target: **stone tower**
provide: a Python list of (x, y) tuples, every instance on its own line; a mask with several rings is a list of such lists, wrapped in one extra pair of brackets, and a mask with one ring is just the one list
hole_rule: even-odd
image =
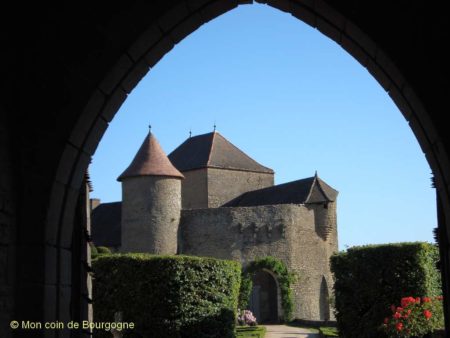
[(274, 182), (274, 171), (258, 163), (218, 133), (214, 132), (190, 137), (168, 156), (171, 162), (185, 177), (182, 184), (182, 203), (183, 209), (214, 208), (219, 207), (247, 191), (273, 186)]
[(122, 182), (122, 208), (121, 247), (120, 252), (145, 252), (157, 254), (177, 254), (177, 239), (181, 208), (181, 181), (184, 177), (172, 164), (151, 132), (149, 132), (129, 167), (118, 177), (118, 181)]

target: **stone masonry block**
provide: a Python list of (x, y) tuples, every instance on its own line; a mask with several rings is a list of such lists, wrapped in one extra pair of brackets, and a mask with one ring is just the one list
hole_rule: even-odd
[(389, 90), (391, 86), (391, 82), (389, 78), (385, 72), (379, 66), (373, 59), (369, 59), (369, 61), (367, 65), (367, 69), (383, 88), (385, 91), (389, 91)]
[[(66, 322), (70, 321), (71, 317), (71, 287), (67, 286), (61, 286), (59, 289), (59, 311), (58, 315), (60, 320), (64, 322)], [(66, 329), (65, 333), (68, 334), (67, 337), (70, 337), (70, 331)]]
[(101, 116), (108, 122), (110, 122), (113, 118), (116, 113), (120, 108), (123, 103), (127, 97), (127, 93), (120, 87), (118, 87), (109, 98), (106, 103), (102, 111)]
[(307, 7), (311, 9), (314, 9), (315, 7), (315, 0), (291, 0), (292, 4), (293, 5), (297, 5), (303, 7)]
[(364, 67), (366, 67), (369, 61), (369, 56), (364, 49), (361, 48), (359, 44), (355, 43), (355, 41), (345, 35), (341, 35), (341, 46), (351, 55)]
[(120, 57), (118, 61), (111, 70), (102, 82), (100, 83), (99, 88), (101, 91), (108, 95), (112, 93), (112, 92), (119, 84), (122, 79), (133, 65), (133, 63), (129, 56), (125, 54)]
[(145, 59), (149, 66), (152, 67), (167, 53), (174, 47), (174, 44), (169, 37), (163, 37), (158, 43), (153, 46), (149, 52), (145, 57)]
[(94, 121), (99, 114), (101, 109), (105, 102), (105, 97), (103, 93), (99, 90), (95, 90), (92, 96), (81, 114), (75, 126), (68, 141), (77, 147), (81, 147), (82, 143), (83, 143), (87, 133), (91, 127)]
[(58, 232), (59, 224), (62, 211), (62, 207), (66, 190), (66, 186), (56, 181), (54, 181), (53, 184), (50, 199), (49, 207), (47, 212), (46, 221), (46, 230), (45, 239), (47, 244), (55, 245), (57, 244)]
[(92, 156), (94, 155), (96, 149), (108, 126), (108, 124), (103, 118), (99, 117), (95, 122), (94, 126), (93, 127), (90, 131), (88, 135), (85, 143), (83, 148), (84, 152)]
[(351, 22), (348, 21), (346, 24), (345, 29), (346, 34), (360, 46), (367, 54), (373, 58), (377, 57), (376, 56), (376, 53), (377, 47), (375, 44), (361, 29)]
[(291, 14), (295, 17), (306, 23), (314, 28), (316, 27), (316, 23), (317, 19), (316, 14), (311, 10), (304, 6), (300, 4), (296, 1), (292, 1), (291, 6)]
[(284, 12), (291, 12), (291, 1), (289, 0), (267, 0), (266, 2), (268, 5), (278, 9)]
[(405, 98), (409, 103), (416, 117), (422, 126), (425, 133), (430, 142), (433, 143), (440, 139), (435, 127), (429, 117), (430, 115), (419, 98), (414, 91), (410, 85), (404, 85), (402, 92)]
[(158, 20), (158, 23), (163, 32), (168, 32), (175, 26), (180, 22), (184, 21), (187, 17), (189, 15), (189, 11), (186, 3), (184, 2), (180, 2), (180, 3), (170, 10), (165, 14)]
[(62, 155), (59, 164), (56, 175), (56, 181), (66, 185), (69, 181), (69, 177), (72, 169), (75, 164), (79, 150), (70, 144), (66, 144)]
[(81, 152), (79, 157), (76, 163), (70, 183), (70, 186), (75, 189), (78, 190), (81, 186), (85, 174), (89, 164), (91, 161), (91, 156), (85, 153)]
[(67, 196), (65, 202), (64, 209), (64, 213), (62, 222), (60, 226), (60, 232), (59, 243), (60, 247), (66, 248), (70, 248), (72, 244), (72, 235), (75, 217), (76, 206), (78, 199), (79, 195), (79, 191), (74, 189), (69, 188), (67, 191)]
[(401, 92), (395, 87), (391, 86), (390, 90), (389, 91), (389, 95), (405, 118), (407, 120), (409, 120), (412, 114), (412, 112), (411, 108)]
[(153, 45), (162, 38), (163, 34), (160, 28), (156, 25), (152, 25), (144, 31), (140, 37), (133, 44), (128, 50), (128, 54), (133, 61), (137, 61), (144, 56)]
[(318, 15), (321, 16), (328, 21), (338, 29), (340, 30), (344, 30), (345, 26), (345, 18), (337, 11), (325, 2), (326, 1), (320, 0), (315, 0), (315, 7), (314, 7)]
[(202, 8), (201, 12), (201, 16), (205, 22), (207, 22), (217, 17), (222, 14), (227, 12), (232, 9), (238, 6), (238, 4), (236, 0), (217, 0), (212, 2), (203, 8)]
[[(442, 172), (448, 175), (450, 175), (450, 164), (448, 154), (446, 151), (446, 148), (442, 141), (438, 140), (432, 144), (432, 149), (435, 155), (439, 160), (439, 165)], [(446, 185), (450, 183), (450, 177), (448, 176), (444, 176), (444, 178)]]
[(180, 41), (191, 33), (198, 29), (203, 23), (203, 21), (201, 17), (198, 13), (194, 13), (185, 20), (176, 26), (170, 33), (172, 40), (176, 43), (180, 42)]
[(376, 57), (376, 61), (378, 64), (384, 71), (388, 75), (391, 80), (398, 88), (402, 88), (406, 81), (400, 71), (396, 66), (389, 58), (381, 49), (378, 49), (377, 52)]
[(210, 0), (187, 0), (186, 3), (191, 13), (197, 12), (199, 9), (205, 6), (211, 2), (213, 2)]
[(71, 277), (72, 279), (72, 254), (70, 250), (62, 248), (59, 252), (60, 257), (59, 266), (60, 277), (59, 278), (59, 282), (61, 285), (68, 286), (72, 284)]
[(320, 17), (318, 17), (317, 20), (317, 29), (321, 32), (326, 36), (328, 37), (339, 44), (341, 39), (341, 31), (338, 29), (333, 25), (327, 21)]
[(421, 125), (416, 116), (417, 115), (412, 115), (409, 119), (409, 124), (418, 141), (420, 146), (422, 150), (425, 154), (431, 152), (430, 145), (429, 141), (425, 132), (422, 125)]
[(130, 93), (144, 76), (146, 75), (149, 69), (149, 65), (143, 60), (141, 60), (134, 65), (132, 69), (121, 83), (121, 87), (123, 88), (125, 92)]

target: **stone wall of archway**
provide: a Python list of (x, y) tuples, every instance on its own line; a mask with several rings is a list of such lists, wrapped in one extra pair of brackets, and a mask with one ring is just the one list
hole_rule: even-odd
[[(2, 235), (0, 269), (0, 289), (0, 333), (10, 337), (9, 322), (11, 318), (35, 320), (64, 320), (71, 317), (72, 285), (72, 242), (73, 227), (76, 223), (76, 207), (84, 172), (107, 126), (128, 94), (145, 74), (182, 39), (203, 24), (239, 5), (251, 2), (247, 0), (173, 0), (152, 2), (131, 1), (117, 5), (104, 1), (86, 4), (78, 2), (56, 5), (36, 4), (8, 10), (9, 20), (2, 20), (2, 38), (5, 43), (3, 52), (0, 131), (7, 130), (0, 138), (0, 214)], [(386, 0), (372, 4), (332, 0), (273, 0), (263, 2), (291, 14), (314, 27), (339, 44), (373, 75), (392, 98), (408, 121), (419, 142), (432, 169), (437, 190), (444, 276), (448, 284), (448, 247), (450, 223), (450, 170), (449, 161), (450, 141), (442, 115), (450, 93), (447, 76), (449, 72), (448, 57), (443, 48), (443, 42), (448, 40), (449, 23), (440, 4), (428, 4), (418, 1), (392, 3)], [(55, 336), (68, 336), (63, 332), (55, 332)]]

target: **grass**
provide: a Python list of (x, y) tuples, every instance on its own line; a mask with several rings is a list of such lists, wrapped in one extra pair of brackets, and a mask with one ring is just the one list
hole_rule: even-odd
[(262, 326), (237, 326), (236, 330), (237, 332), (236, 338), (264, 338), (266, 332), (266, 328)]
[(338, 333), (337, 328), (333, 327), (320, 327), (319, 329), (323, 336), (328, 337), (339, 337)]

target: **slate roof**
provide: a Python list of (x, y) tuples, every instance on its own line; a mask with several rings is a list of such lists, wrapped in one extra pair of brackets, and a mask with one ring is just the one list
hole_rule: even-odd
[(116, 247), (121, 245), (121, 202), (113, 202), (111, 203), (103, 203), (99, 205), (92, 211), (91, 218), (91, 234), (92, 240), (96, 246)]
[(168, 156), (170, 160), (177, 169), (182, 172), (195, 169), (206, 168), (214, 168), (231, 169), (244, 171), (248, 171), (274, 174), (273, 170), (262, 165), (251, 158), (227, 140), (217, 132), (214, 132), (192, 137), (189, 138), (172, 152)]
[(337, 196), (338, 192), (327, 184), (316, 175), (315, 176), (282, 184), (247, 192), (239, 196), (222, 206), (227, 207), (241, 207), (267, 205), (286, 204), (297, 204), (318, 203), (335, 201)]
[(159, 143), (152, 133), (150, 132), (146, 137), (128, 168), (116, 180), (121, 181), (125, 178), (140, 176), (166, 176), (180, 178), (184, 178), (184, 176), (174, 167), (161, 147)]

